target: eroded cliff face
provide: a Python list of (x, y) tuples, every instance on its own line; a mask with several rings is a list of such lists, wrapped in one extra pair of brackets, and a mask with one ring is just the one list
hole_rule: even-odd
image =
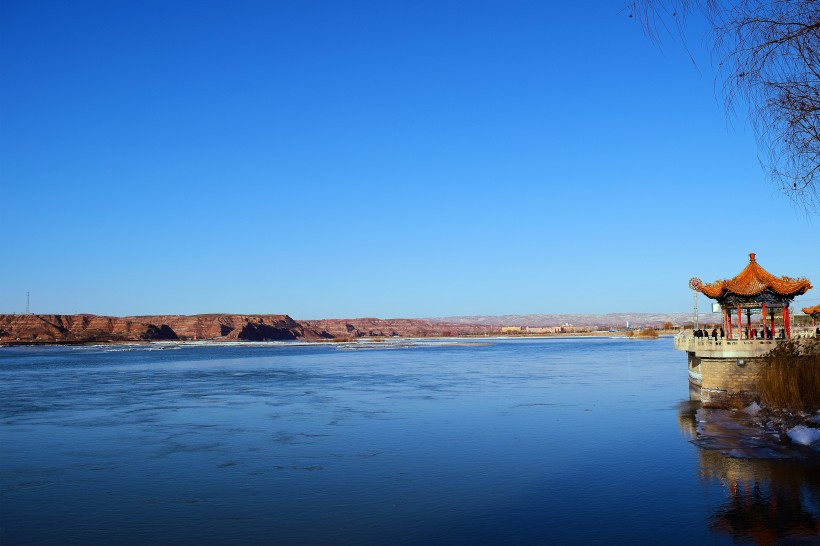
[(119, 341), (203, 340), (213, 339), (258, 341), (291, 340), (306, 337), (311, 338), (319, 336), (311, 330), (307, 331), (287, 315), (237, 315), (219, 314), (186, 316), (172, 315), (126, 317), (110, 317), (82, 314), (78, 315), (0, 315), (0, 337), (3, 342), (64, 342), (69, 343)]
[(5, 341), (34, 341), (47, 342), (52, 341), (72, 342), (95, 341), (131, 341), (176, 339), (176, 335), (159, 325), (143, 323), (126, 318), (98, 316), (87, 314), (77, 315), (0, 315), (0, 337)]
[(178, 315), (140, 316), (126, 318), (154, 324), (161, 324), (166, 325), (175, 332), (179, 339), (190, 340), (204, 340), (213, 339), (259, 341), (290, 340), (306, 337), (311, 337), (312, 332), (306, 332), (302, 326), (287, 315), (246, 315), (224, 314), (206, 314), (188, 316)]

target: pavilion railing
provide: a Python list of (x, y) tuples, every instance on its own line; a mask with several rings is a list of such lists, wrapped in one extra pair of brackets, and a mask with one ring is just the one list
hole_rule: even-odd
[[(740, 338), (736, 335), (732, 337), (716, 338), (710, 337), (697, 337), (691, 334), (684, 334), (683, 337), (691, 341), (707, 343), (724, 342), (750, 341), (763, 342), (783, 342), (787, 339), (778, 337), (769, 339), (753, 338), (748, 340), (746, 337)], [(798, 336), (794, 333), (792, 333), (792, 339)], [(812, 337), (810, 336), (800, 336), (803, 337)]]
[(718, 337), (716, 341), (713, 337), (706, 338), (702, 337), (696, 337), (691, 334), (678, 334), (676, 337), (680, 340), (698, 345), (711, 346), (717, 345), (728, 344), (728, 345), (741, 343), (746, 344), (765, 344), (772, 345), (780, 342), (784, 342), (787, 340), (778, 338), (774, 339), (755, 339), (721, 338)]
[[(675, 336), (680, 341), (696, 345), (694, 346), (713, 347), (724, 345), (728, 346), (742, 344), (774, 345), (774, 344), (787, 341), (787, 339), (778, 337), (773, 339), (763, 339), (759, 338), (747, 339), (745, 338), (739, 339), (736, 331), (732, 338), (726, 337), (722, 338), (704, 337), (696, 337), (693, 333), (681, 332)], [(815, 328), (801, 328), (792, 330), (790, 339), (806, 339), (820, 337), (820, 336)]]

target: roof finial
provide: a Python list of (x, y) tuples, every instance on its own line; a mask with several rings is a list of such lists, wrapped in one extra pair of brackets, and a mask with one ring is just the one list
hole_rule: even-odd
[(755, 257), (755, 253), (749, 253), (750, 263), (755, 263), (756, 261)]

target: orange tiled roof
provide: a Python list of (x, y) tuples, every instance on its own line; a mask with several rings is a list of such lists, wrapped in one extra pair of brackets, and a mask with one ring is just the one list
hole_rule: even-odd
[(812, 315), (819, 314), (820, 316), (820, 304), (812, 307), (806, 307), (802, 308), (803, 313), (807, 315)]
[(720, 280), (710, 284), (701, 285), (698, 290), (712, 299), (717, 299), (730, 294), (745, 296), (756, 296), (768, 290), (780, 296), (795, 296), (800, 295), (812, 288), (809, 280), (804, 278), (776, 277), (757, 264), (754, 253), (749, 253), (750, 262), (742, 272), (730, 280)]

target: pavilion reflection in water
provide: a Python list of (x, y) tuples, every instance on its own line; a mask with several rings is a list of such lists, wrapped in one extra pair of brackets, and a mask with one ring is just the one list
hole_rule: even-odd
[[(733, 446), (732, 438), (722, 435), (712, 450), (701, 445), (698, 451), (701, 477), (705, 480), (718, 480), (727, 492), (728, 500), (713, 511), (708, 522), (711, 529), (731, 536), (734, 540), (758, 545), (789, 544), (820, 544), (820, 465), (817, 458), (798, 455), (794, 458), (755, 458), (732, 456), (726, 453), (742, 453), (750, 446)], [(688, 402), (681, 405), (679, 420), (682, 432), (694, 440), (699, 438), (699, 418), (708, 420), (708, 414), (699, 413), (700, 403)]]

